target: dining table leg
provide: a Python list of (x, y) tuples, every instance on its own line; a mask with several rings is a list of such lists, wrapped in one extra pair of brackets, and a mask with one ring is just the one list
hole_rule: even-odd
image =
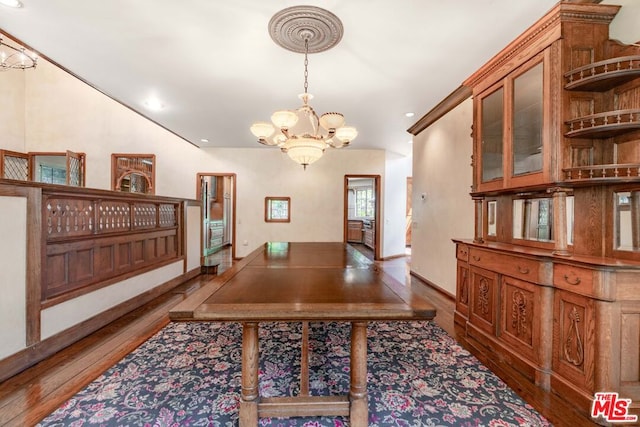
[(367, 383), (367, 322), (351, 322), (351, 353), (350, 368), (351, 374), (349, 399), (350, 397), (350, 427), (367, 427), (368, 423), (368, 406)]
[(258, 326), (258, 322), (243, 322), (242, 343), (242, 365), (241, 398), (239, 410), (239, 423), (240, 427), (254, 427), (258, 425), (258, 408), (259, 396), (258, 379), (259, 357)]

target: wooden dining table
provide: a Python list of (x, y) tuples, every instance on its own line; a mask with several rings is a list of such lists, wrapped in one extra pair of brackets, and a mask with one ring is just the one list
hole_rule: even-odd
[[(410, 288), (383, 272), (378, 266), (348, 244), (337, 242), (269, 242), (262, 245), (222, 274), (206, 284), (172, 309), (169, 314), (172, 321), (213, 321), (240, 322), (242, 326), (242, 379), (239, 415), (240, 426), (257, 426), (259, 417), (329, 416), (349, 416), (350, 425), (355, 427), (368, 426), (367, 372), (367, 324), (373, 321), (408, 321), (433, 319), (437, 312), (429, 302), (412, 293)], [(259, 353), (259, 323), (277, 321), (302, 322), (301, 367), (300, 390), (298, 396), (260, 398), (258, 381)], [(350, 322), (350, 386), (348, 396), (311, 396), (309, 390), (309, 322), (323, 322), (338, 321)]]

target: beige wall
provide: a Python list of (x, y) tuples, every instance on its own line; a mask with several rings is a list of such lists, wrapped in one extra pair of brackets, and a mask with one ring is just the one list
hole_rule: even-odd
[(3, 104), (0, 114), (0, 127), (1, 143), (0, 148), (21, 152), (24, 152), (25, 134), (25, 73), (12, 71), (10, 72), (2, 72), (0, 80), (0, 93)]
[(412, 253), (411, 270), (451, 294), (455, 295), (456, 271), (455, 245), (451, 242), (451, 238), (473, 238), (473, 204), (469, 194), (472, 181), (472, 173), (470, 165), (472, 150), (471, 128), (472, 118), (472, 100), (468, 99), (421, 133), (414, 137), (413, 150), (413, 194)]
[(0, 225), (0, 234), (5, 244), (0, 245), (0, 259), (3, 263), (0, 267), (0, 284), (2, 288), (2, 295), (0, 302), (0, 359), (20, 350), (26, 346), (26, 249), (27, 204), (25, 197), (16, 197), (0, 196), (0, 211), (4, 213)]

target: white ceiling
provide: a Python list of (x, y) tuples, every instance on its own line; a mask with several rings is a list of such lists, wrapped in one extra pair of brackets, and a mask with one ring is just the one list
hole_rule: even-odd
[[(196, 145), (218, 147), (259, 147), (248, 128), (253, 121), (268, 120), (273, 110), (299, 107), (297, 95), (303, 91), (303, 56), (278, 47), (269, 36), (267, 26), (274, 12), (302, 3), (286, 0), (22, 0), (24, 7), (16, 10), (0, 5), (0, 28), (104, 92)], [(318, 113), (337, 111), (344, 113), (348, 124), (358, 127), (359, 135), (350, 147), (387, 149), (404, 155), (411, 153), (410, 136), (405, 130), (453, 91), (471, 74), (549, 10), (557, 0), (303, 0), (308, 4), (328, 9), (342, 20), (345, 32), (342, 41), (330, 51), (309, 55), (309, 92), (316, 96), (311, 103)], [(155, 95), (165, 106), (160, 112), (146, 110), (144, 100)], [(415, 118), (406, 118), (405, 112), (415, 112)]]

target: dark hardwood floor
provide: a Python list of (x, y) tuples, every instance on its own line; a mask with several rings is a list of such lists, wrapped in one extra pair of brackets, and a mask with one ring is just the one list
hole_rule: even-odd
[[(49, 358), (0, 384), (0, 426), (30, 426), (37, 423), (110, 367), (154, 334), (169, 322), (168, 310), (213, 277), (209, 275), (201, 275), (181, 285), (140, 308), (132, 312)], [(408, 265), (409, 257), (376, 262), (386, 273), (407, 284), (413, 291), (430, 300), (438, 311), (436, 322), (451, 335), (455, 336), (453, 321), (454, 301), (448, 296), (428, 286), (410, 274)], [(574, 409), (559, 401), (552, 393), (544, 392), (522, 380), (515, 373), (515, 380), (506, 380), (508, 385), (557, 426), (585, 426), (593, 424), (589, 419), (576, 413)], [(504, 379), (510, 368), (486, 356), (480, 356), (483, 362)], [(220, 264), (219, 274), (232, 264), (230, 258)]]

